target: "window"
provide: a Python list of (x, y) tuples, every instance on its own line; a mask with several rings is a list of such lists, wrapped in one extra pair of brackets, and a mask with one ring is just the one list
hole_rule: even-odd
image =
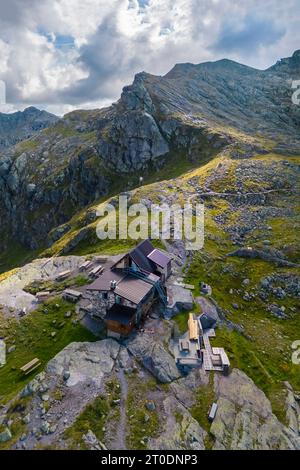
[(102, 298), (105, 300), (109, 299), (108, 298), (108, 294), (109, 293), (105, 292), (102, 294)]
[(117, 295), (115, 298), (116, 305), (117, 304), (121, 304), (121, 298)]

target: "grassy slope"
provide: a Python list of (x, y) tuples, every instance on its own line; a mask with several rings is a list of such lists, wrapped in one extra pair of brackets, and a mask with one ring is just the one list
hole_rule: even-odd
[[(159, 419), (157, 410), (150, 411), (145, 408), (145, 404), (147, 403), (147, 393), (156, 389), (156, 379), (150, 379), (146, 380), (135, 377), (131, 377), (129, 380), (129, 386), (127, 404), (126, 410), (128, 426), (126, 439), (127, 445), (129, 449), (145, 449), (147, 445), (143, 438), (147, 435), (147, 438), (152, 438), (157, 437), (159, 430)], [(147, 416), (148, 421), (145, 420)]]
[(87, 448), (82, 439), (82, 435), (88, 432), (91, 429), (98, 439), (103, 443), (105, 425), (107, 421), (118, 421), (119, 417), (119, 407), (114, 402), (120, 399), (120, 385), (116, 379), (112, 379), (105, 384), (106, 392), (110, 395), (101, 395), (88, 405), (85, 408), (77, 418), (73, 425), (66, 429), (63, 436), (64, 440), (66, 440), (69, 449), (85, 449)]
[(20, 244), (14, 241), (8, 244), (8, 248), (4, 251), (0, 252), (0, 281), (1, 279), (1, 273), (5, 273), (10, 270), (14, 268), (19, 267), (28, 263), (34, 259), (38, 256), (38, 251), (31, 251), (25, 248)]
[[(46, 365), (49, 360), (70, 343), (74, 341), (92, 341), (96, 338), (78, 323), (73, 325), (73, 318), (65, 318), (64, 314), (68, 311), (74, 311), (74, 305), (59, 298), (57, 298), (46, 303), (20, 321), (13, 318), (8, 319), (0, 315), (0, 337), (5, 338), (8, 347), (15, 345), (16, 349), (7, 355), (7, 364), (0, 369), (0, 403), (9, 399), (25, 386), (28, 381), (32, 379), (36, 372), (24, 377), (20, 372), (19, 368), (37, 356), (40, 359), (42, 364), (40, 370)], [(52, 331), (56, 333), (54, 339), (51, 335)], [(48, 313), (43, 312), (47, 309)]]
[[(232, 245), (227, 234), (214, 222), (214, 217), (226, 210), (226, 202), (218, 200), (214, 202), (211, 208), (206, 208), (206, 236), (204, 248), (201, 253), (197, 253), (186, 274), (186, 281), (196, 285), (196, 296), (199, 291), (199, 282), (204, 281), (210, 283), (213, 289), (213, 297), (222, 309), (227, 312), (227, 318), (243, 327), (246, 334), (251, 340), (238, 333), (223, 329), (217, 331), (216, 344), (224, 346), (229, 355), (233, 367), (238, 367), (250, 376), (254, 381), (270, 398), (274, 411), (282, 421), (285, 417), (285, 411), (282, 405), (283, 387), (282, 381), (288, 380), (299, 391), (300, 381), (299, 366), (293, 365), (291, 359), (291, 345), (294, 340), (299, 339), (300, 333), (300, 317), (296, 314), (291, 315), (291, 319), (285, 320), (277, 319), (266, 310), (266, 304), (258, 297), (249, 302), (242, 299), (244, 293), (237, 293), (237, 290), (247, 291), (255, 289), (261, 278), (275, 272), (297, 273), (297, 268), (278, 268), (273, 264), (260, 260), (249, 260), (238, 258), (229, 258), (224, 255), (237, 248)], [(271, 236), (273, 248), (281, 249), (285, 243), (290, 247), (298, 247), (298, 234), (295, 228), (296, 218), (284, 217), (267, 221), (273, 228)], [(295, 299), (287, 298), (281, 301), (272, 296), (267, 303), (275, 302), (286, 307), (298, 307)], [(256, 230), (245, 242), (251, 244), (252, 236), (267, 238), (267, 234)], [(294, 205), (294, 198), (273, 202), (289, 207)], [(298, 252), (294, 248), (289, 252), (291, 261), (297, 261)], [(232, 213), (227, 224), (233, 224), (239, 213)], [(241, 281), (247, 277), (250, 281), (249, 287), (242, 288)], [(223, 270), (225, 265), (230, 265), (229, 273)], [(238, 311), (231, 306), (236, 302), (239, 306)], [(229, 294), (231, 288), (235, 293)], [(179, 322), (184, 322), (182, 316)], [(272, 157), (268, 163), (272, 164)]]
[[(42, 252), (42, 256), (52, 256), (62, 251), (78, 234), (83, 229), (89, 231), (84, 240), (77, 244), (75, 248), (70, 251), (70, 253), (80, 255), (94, 253), (101, 251), (110, 254), (118, 254), (132, 247), (136, 244), (132, 241), (114, 240), (100, 241), (96, 236), (96, 222), (86, 223), (86, 214), (90, 211), (95, 211), (99, 205), (104, 203), (123, 191), (136, 189), (136, 194), (135, 199), (142, 197), (147, 197), (149, 193), (157, 191), (156, 185), (158, 181), (169, 181), (198, 167), (200, 163), (200, 161), (190, 162), (184, 153), (177, 153), (176, 155), (171, 153), (168, 157), (173, 164), (164, 164), (160, 170), (150, 168), (143, 173), (143, 186), (140, 187), (139, 179), (140, 174), (117, 176), (106, 170), (107, 176), (111, 182), (110, 193), (106, 196), (77, 213), (72, 218), (69, 223), (71, 228), (66, 234), (49, 248)], [(201, 160), (201, 163), (205, 164), (205, 160)]]

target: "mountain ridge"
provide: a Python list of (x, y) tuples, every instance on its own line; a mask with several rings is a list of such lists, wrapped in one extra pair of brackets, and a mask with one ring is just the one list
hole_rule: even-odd
[(140, 72), (136, 75), (132, 84), (124, 87), (120, 99), (110, 107), (88, 111), (80, 110), (69, 113), (32, 137), (0, 154), (0, 175), (2, 230), (8, 240), (12, 236), (28, 247), (34, 249), (48, 242), (47, 236), (52, 229), (66, 222), (81, 208), (110, 193), (121, 177), (137, 186), (139, 172), (145, 175), (158, 173), (165, 166), (171, 166), (175, 155), (179, 155), (190, 165), (200, 165), (223, 150), (236, 158), (243, 158), (260, 153), (272, 152), (299, 154), (300, 109), (291, 102), (292, 92), (288, 67), (298, 61), (297, 50), (290, 60), (283, 59), (287, 65), (277, 74), (276, 69), (261, 71), (227, 60), (188, 66), (191, 72), (187, 73), (179, 64), (163, 77)]

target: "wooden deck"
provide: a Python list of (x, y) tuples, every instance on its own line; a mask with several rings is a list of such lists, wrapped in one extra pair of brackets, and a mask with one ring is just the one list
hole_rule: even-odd
[(203, 341), (205, 348), (206, 349), (202, 349), (203, 361), (203, 365), (205, 370), (208, 371), (223, 371), (223, 365), (218, 365), (213, 363), (215, 358), (216, 360), (219, 356), (215, 354), (214, 353), (213, 349), (217, 349), (219, 350), (221, 348), (212, 348), (210, 342), (209, 338), (212, 337), (216, 337), (215, 332), (212, 328), (203, 333)]

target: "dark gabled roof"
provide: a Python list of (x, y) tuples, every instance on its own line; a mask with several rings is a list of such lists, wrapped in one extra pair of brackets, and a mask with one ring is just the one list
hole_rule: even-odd
[(107, 312), (105, 318), (105, 320), (117, 321), (119, 323), (123, 325), (128, 325), (132, 320), (136, 313), (136, 309), (129, 307), (117, 304), (114, 304)]
[(148, 239), (141, 242), (132, 250), (131, 250), (129, 254), (131, 258), (138, 267), (143, 270), (150, 273), (155, 271), (155, 265), (146, 257), (153, 251), (154, 247)]
[(151, 273), (155, 271), (155, 267), (151, 262), (149, 259), (136, 249), (130, 253), (130, 256), (133, 262), (142, 270), (148, 273)]
[(152, 249), (154, 250), (147, 255), (148, 259), (149, 259), (157, 265), (161, 267), (161, 268), (165, 268), (170, 262), (171, 261), (169, 257), (164, 253), (160, 250), (156, 249)]
[(145, 255), (143, 256), (148, 256), (148, 255), (154, 248), (152, 244), (149, 239), (146, 239), (142, 241), (135, 247)]
[(104, 291), (109, 291), (111, 288), (111, 281), (117, 281), (117, 283), (121, 281), (126, 275), (123, 273), (117, 270), (112, 271), (109, 269), (103, 272), (94, 282), (87, 286), (87, 290)]

